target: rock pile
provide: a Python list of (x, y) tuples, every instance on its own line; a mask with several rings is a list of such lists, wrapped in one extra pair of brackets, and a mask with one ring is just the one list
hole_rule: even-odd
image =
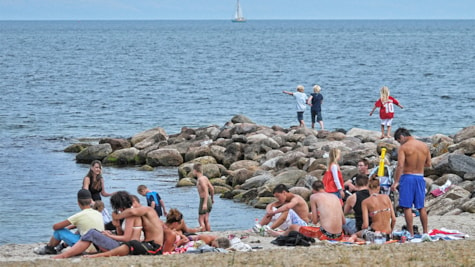
[[(374, 165), (378, 165), (381, 148), (387, 148), (386, 159), (392, 166), (396, 166), (398, 143), (391, 138), (379, 139), (380, 132), (354, 128), (348, 131), (340, 130), (331, 132), (292, 127), (287, 129), (277, 126), (268, 127), (256, 124), (243, 115), (236, 115), (222, 127), (214, 125), (195, 129), (184, 127), (179, 134), (168, 135), (163, 128), (158, 127), (139, 133), (128, 139), (107, 138), (99, 140), (99, 144), (80, 143), (69, 146), (65, 151), (77, 153), (76, 160), (80, 163), (87, 163), (97, 159), (105, 164), (116, 165), (136, 165), (145, 170), (160, 166), (178, 166), (178, 177), (177, 186), (194, 186), (196, 182), (191, 170), (193, 164), (199, 162), (203, 164), (205, 176), (209, 177), (217, 192), (223, 197), (246, 203), (258, 208), (264, 208), (266, 204), (274, 200), (272, 193), (274, 186), (280, 183), (286, 184), (292, 192), (300, 195), (308, 200), (311, 193), (311, 184), (316, 180), (321, 179), (326, 169), (326, 165), (329, 149), (336, 147), (342, 151), (341, 168), (345, 180), (349, 179), (357, 173), (357, 163), (359, 159), (366, 158)], [(430, 146), (432, 157), (432, 168), (426, 168), (424, 175), (428, 193), (449, 181), (453, 184), (446, 193), (436, 198), (429, 193), (425, 203), (428, 210), (432, 215), (457, 214), (464, 212), (475, 213), (475, 126), (470, 126), (451, 136), (437, 134), (431, 137), (417, 138)]]

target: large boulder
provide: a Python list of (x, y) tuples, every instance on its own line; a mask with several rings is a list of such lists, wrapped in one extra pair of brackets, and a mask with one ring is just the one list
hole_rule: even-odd
[(160, 127), (155, 127), (157, 128), (150, 129), (137, 134), (132, 137), (131, 140), (132, 145), (134, 146), (138, 143), (150, 137), (157, 135), (161, 135), (167, 139), (167, 135), (164, 129)]
[(76, 143), (74, 144), (73, 144), (64, 149), (63, 151), (67, 153), (78, 153), (85, 149), (86, 148), (91, 146), (91, 144), (87, 143)]
[(206, 165), (202, 165), (203, 169), (203, 175), (207, 176), (209, 179), (222, 177), (221, 176), (221, 172), (220, 168), (218, 164), (204, 164)]
[(263, 163), (261, 164), (260, 168), (264, 170), (272, 170), (276, 168), (277, 162), (284, 156), (277, 156), (279, 157), (274, 157), (267, 160)]
[(464, 128), (455, 134), (454, 139), (454, 143), (458, 143), (463, 141), (464, 140), (475, 137), (475, 125), (474, 125)]
[(229, 171), (229, 175), (230, 174), (227, 178), (227, 184), (231, 185), (234, 187), (238, 185), (240, 185), (246, 182), (246, 180), (252, 177), (253, 177), (254, 171), (253, 171), (243, 168), (244, 169), (240, 169), (233, 171)]
[(449, 146), (448, 149), (451, 152), (453, 152), (460, 149), (462, 150), (464, 154), (469, 155), (475, 154), (475, 137), (473, 137), (464, 140), (454, 145)]
[(236, 115), (231, 119), (232, 124), (233, 123), (246, 123), (255, 124), (252, 120), (244, 115), (240, 114)]
[(86, 148), (80, 152), (76, 155), (76, 161), (79, 163), (90, 163), (94, 160), (101, 160), (101, 161), (112, 152), (112, 148), (110, 144), (106, 143), (104, 144), (100, 144), (91, 146)]
[(138, 158), (139, 150), (134, 147), (130, 147), (132, 148), (126, 148), (118, 150), (115, 151), (108, 155), (103, 161), (104, 164), (108, 164), (123, 165), (135, 164), (138, 162)]
[(210, 152), (211, 156), (213, 156), (217, 161), (218, 162), (222, 163), (223, 160), (225, 156), (225, 152), (226, 148), (222, 146), (216, 145), (211, 145), (210, 148)]
[(450, 155), (448, 158), (448, 167), (450, 168), (451, 172), (452, 173), (456, 174), (462, 177), (467, 173), (475, 173), (475, 158), (469, 157), (464, 155), (460, 155), (454, 154), (455, 155)]
[(256, 188), (260, 187), (265, 184), (268, 180), (272, 179), (274, 176), (269, 173), (265, 173), (248, 179), (240, 186), (240, 189), (247, 190), (248, 190), (252, 188)]
[(146, 160), (147, 164), (153, 167), (160, 166), (179, 166), (183, 163), (183, 159), (180, 153), (177, 149), (164, 148), (160, 148), (160, 149), (155, 150), (148, 153), (147, 156)]
[(188, 151), (185, 154), (184, 158), (185, 162), (187, 162), (199, 157), (206, 156), (210, 156), (212, 155), (211, 150), (209, 146), (199, 146), (197, 147), (190, 147)]
[(99, 142), (99, 144), (108, 143), (110, 144), (113, 150), (114, 151), (125, 148), (130, 148), (131, 146), (130, 142), (126, 139), (118, 138), (104, 138), (106, 139), (101, 139)]
[(273, 179), (268, 180), (264, 185), (265, 186), (271, 191), (279, 184), (284, 184), (289, 188), (294, 187), (300, 179), (304, 178), (305, 177), (307, 173), (305, 171), (301, 170), (295, 170), (291, 170), (283, 171), (283, 172), (279, 174)]
[(462, 203), (461, 209), (466, 212), (475, 213), (475, 198), (473, 198), (471, 199), (463, 204)]
[(276, 168), (278, 169), (282, 169), (286, 167), (292, 166), (295, 163), (301, 158), (305, 158), (306, 156), (306, 154), (298, 151), (290, 151), (282, 156), (276, 163)]
[(370, 142), (368, 141), (374, 142), (380, 139), (381, 133), (376, 131), (374, 131), (358, 128), (351, 128), (346, 134), (346, 136), (352, 137), (356, 137), (364, 141), (365, 142)]
[(237, 161), (243, 159), (243, 145), (242, 143), (234, 142), (226, 147), (226, 149), (224, 153), (223, 165), (227, 167), (229, 167), (232, 163)]
[(430, 212), (431, 215), (443, 215), (457, 208), (462, 206), (470, 197), (470, 192), (458, 186), (454, 186), (449, 189), (449, 191), (442, 195), (438, 197), (434, 197), (432, 196), (428, 197), (426, 204), (427, 212)]
[(230, 165), (229, 170), (234, 171), (234, 170), (243, 169), (243, 168), (246, 169), (254, 171), (259, 165), (259, 163), (251, 160), (242, 160), (234, 162)]

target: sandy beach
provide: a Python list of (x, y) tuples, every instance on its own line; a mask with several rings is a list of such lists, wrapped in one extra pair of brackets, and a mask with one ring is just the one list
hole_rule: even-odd
[[(399, 243), (380, 245), (355, 245), (337, 244), (318, 241), (310, 247), (281, 247), (271, 244), (273, 237), (264, 237), (249, 231), (228, 231), (211, 233), (220, 236), (234, 235), (241, 238), (242, 242), (254, 247), (253, 251), (247, 252), (210, 253), (196, 254), (182, 254), (155, 256), (133, 256), (90, 259), (79, 257), (61, 260), (54, 260), (47, 256), (41, 256), (33, 253), (33, 248), (44, 244), (9, 244), (0, 246), (0, 266), (7, 266), (146, 266), (285, 266), (308, 266), (312, 265), (355, 266), (381, 265), (386, 266), (404, 265), (409, 266), (475, 266), (475, 256), (472, 252), (475, 248), (475, 214), (464, 214), (455, 216), (429, 216), (429, 229), (439, 229), (443, 228), (457, 230), (468, 235), (464, 240), (442, 241), (418, 243)], [(400, 229), (404, 223), (404, 217), (397, 217), (396, 230)], [(420, 226), (419, 218), (414, 218), (415, 225)]]

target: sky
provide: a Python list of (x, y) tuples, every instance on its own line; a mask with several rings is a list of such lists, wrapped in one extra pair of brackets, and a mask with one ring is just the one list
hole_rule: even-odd
[[(236, 0), (0, 0), (0, 20), (161, 20), (180, 19), (213, 20), (229, 19), (233, 17), (236, 4)], [(241, 0), (243, 15), (249, 20), (274, 19), (475, 19), (475, 0)]]

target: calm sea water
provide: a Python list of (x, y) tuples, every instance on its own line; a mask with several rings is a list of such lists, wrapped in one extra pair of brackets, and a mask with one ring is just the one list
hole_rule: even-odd
[[(1, 168), (0, 211), (0, 243), (27, 243), (47, 241), (51, 233), (51, 225), (77, 211), (75, 196), (88, 169), (87, 165), (74, 163), (74, 155), (63, 153), (62, 149), (81, 138), (124, 137), (161, 125), (169, 134), (178, 133), (183, 126), (194, 127), (223, 124), (236, 114), (244, 114), (259, 124), (288, 127), (296, 124), (293, 98), (283, 94), (281, 90), (293, 90), (299, 84), (303, 84), (309, 94), (314, 83), (321, 85), (324, 98), (323, 115), (327, 129), (359, 127), (379, 131), (378, 116), (368, 116), (381, 86), (386, 85), (405, 108), (397, 110), (393, 128), (404, 126), (419, 136), (429, 136), (437, 133), (452, 134), (474, 123), (475, 105), (475, 20), (460, 21), (250, 21), (244, 24), (234, 24), (227, 21), (0, 21), (0, 164)], [(138, 184), (145, 184), (160, 193), (168, 206), (180, 208), (191, 226), (197, 225), (197, 194), (195, 188), (176, 188), (177, 172), (175, 168), (159, 168), (152, 172), (140, 172), (133, 168), (106, 168), (104, 172), (107, 191), (127, 190), (134, 193)], [(218, 198), (210, 218), (215, 230), (247, 229), (263, 211)], [(308, 111), (305, 116), (308, 125), (310, 121)]]

